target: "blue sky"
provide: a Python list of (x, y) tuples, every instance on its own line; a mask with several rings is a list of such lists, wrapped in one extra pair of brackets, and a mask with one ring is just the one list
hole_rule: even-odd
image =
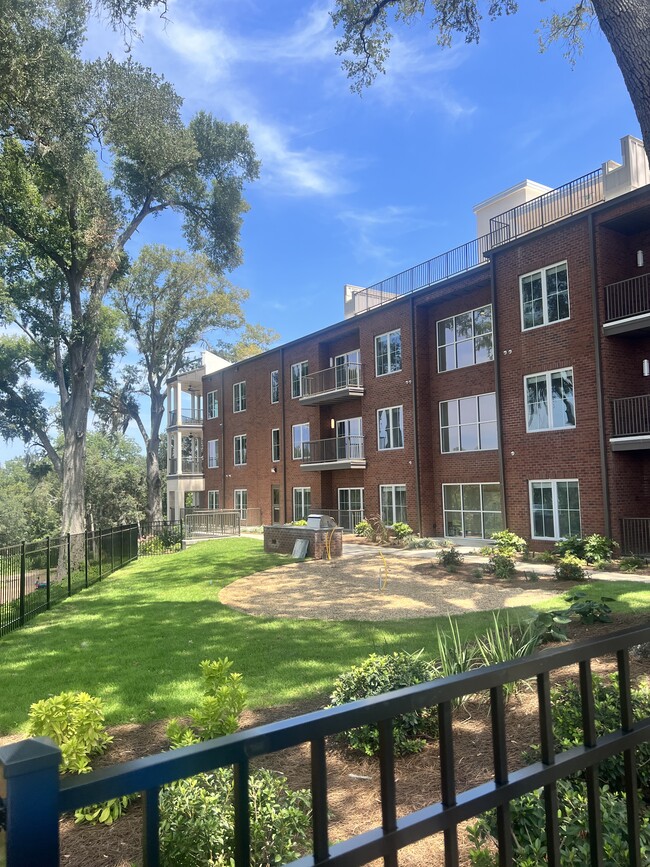
[[(202, 109), (225, 120), (245, 122), (262, 163), (260, 179), (245, 190), (250, 211), (245, 215), (241, 239), (245, 263), (229, 276), (234, 283), (250, 290), (246, 318), (278, 331), (283, 342), (343, 319), (343, 284), (368, 285), (472, 239), (476, 234), (472, 205), (526, 178), (555, 187), (619, 157), (619, 138), (628, 133), (639, 135), (638, 122), (609, 46), (598, 29), (586, 36), (585, 52), (573, 69), (556, 46), (541, 56), (535, 32), (541, 16), (552, 14), (551, 3), (527, 2), (517, 15), (485, 23), (481, 44), (439, 48), (427, 24), (397, 28), (387, 71), (363, 96), (352, 93), (333, 46), (337, 38), (328, 15), (331, 3), (289, 0), (172, 0), (167, 22), (150, 13), (138, 19), (142, 40), (133, 44), (133, 56), (170, 80), (183, 98), (186, 120)], [(133, 257), (144, 242), (183, 247), (179, 221), (171, 214), (146, 222), (128, 249)], [(120, 37), (94, 22), (85, 51), (87, 57), (124, 53)], [(17, 442), (4, 451), (6, 458), (23, 450)]]

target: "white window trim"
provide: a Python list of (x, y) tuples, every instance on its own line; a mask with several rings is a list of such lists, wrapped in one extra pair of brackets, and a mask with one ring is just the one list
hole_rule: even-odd
[(563, 479), (541, 479), (529, 480), (529, 510), (531, 534), (531, 538), (542, 541), (558, 541), (565, 537), (558, 535), (552, 537), (534, 535), (533, 484), (553, 484), (553, 519), (555, 528), (559, 529), (559, 515), (557, 491), (557, 483), (576, 483), (578, 490), (578, 510), (580, 517), (580, 522), (582, 526), (582, 515), (579, 480), (576, 478)]
[[(477, 419), (479, 414), (478, 408), (479, 404), (479, 398), (489, 395), (495, 395), (495, 410), (496, 408), (496, 392), (488, 392), (475, 395), (467, 395), (460, 398), (453, 398), (439, 402), (439, 419), (440, 441), (440, 448), (441, 454), (451, 454), (472, 453), (478, 451), (498, 451), (498, 411), (495, 412), (495, 417), (494, 421), (497, 426), (497, 445), (493, 448), (481, 448), (466, 450), (459, 449), (458, 451), (449, 450), (447, 451), (443, 450), (442, 435), (443, 428), (448, 429), (455, 427), (460, 428), (467, 425), (460, 425), (460, 413), (459, 416), (459, 425), (442, 425), (442, 407), (443, 403), (457, 402), (472, 397), (476, 400), (477, 408)], [(476, 427), (479, 435), (478, 440), (480, 443), (480, 426), (481, 422), (480, 417), (476, 423)], [(486, 424), (492, 421), (492, 420), (486, 420)]]
[[(482, 530), (485, 531), (485, 520), (483, 516), (486, 514), (492, 515), (497, 513), (493, 510), (485, 510), (483, 507), (483, 486), (493, 485), (499, 487), (501, 519), (503, 523), (503, 502), (501, 486), (501, 482), (461, 482), (443, 483), (441, 486), (441, 496), (443, 528), (443, 534), (444, 538), (478, 539), (489, 541), (488, 537), (464, 536), (465, 524), (463, 515), (467, 511), (476, 511), (462, 508), (462, 487), (476, 485), (480, 487), (481, 505), (480, 513), (482, 517)], [(450, 511), (460, 511), (461, 515), (463, 534), (462, 536), (448, 536), (446, 532), (446, 513)], [(461, 509), (446, 509), (444, 491), (445, 487), (461, 487)]]
[[(374, 342), (375, 370), (375, 375), (377, 378), (401, 372), (402, 371), (401, 360), (400, 363), (400, 368), (395, 370), (390, 370), (391, 348), (390, 335), (397, 333), (400, 335), (400, 349), (402, 344), (401, 337), (401, 327), (374, 336)], [(377, 341), (383, 337), (387, 337), (388, 359), (388, 365), (389, 369), (384, 373), (378, 373), (378, 364)]]
[(304, 486), (302, 487), (294, 487), (292, 490), (292, 516), (293, 520), (301, 520), (296, 517), (296, 492), (298, 491), (302, 492), (301, 495), (301, 508), (304, 512), (304, 508), (305, 500), (304, 493), (309, 490), (309, 498), (310, 500), (309, 509), (311, 509), (311, 486)]
[[(279, 370), (273, 370), (270, 374), (270, 403), (275, 404), (279, 403), (279, 390), (280, 386), (279, 375)], [(277, 388), (278, 394), (276, 400), (273, 399), (273, 376), (275, 373), (277, 376)]]
[[(450, 316), (443, 317), (435, 322), (436, 355), (437, 373), (441, 374), (459, 370), (463, 370), (468, 367), (477, 366), (484, 363), (494, 363), (494, 311), (491, 302), (475, 308), (457, 313)], [(458, 341), (454, 339), (453, 344), (446, 343), (441, 345), (438, 341), (438, 337), (439, 331), (438, 327), (439, 323), (448, 319), (454, 319), (460, 316), (470, 313), (472, 314), (478, 310), (485, 308), (489, 307), (491, 311), (492, 328), (490, 332), (492, 339), (492, 348), (493, 358), (460, 367), (456, 366), (451, 368), (440, 369), (440, 351), (441, 346), (457, 345)], [(476, 340), (476, 334), (471, 340)]]
[[(233, 413), (238, 413), (246, 411), (247, 396), (246, 395), (246, 380), (244, 380), (233, 384)], [(236, 402), (235, 393), (237, 389), (239, 393), (239, 400), (240, 408), (236, 410)], [(241, 406), (242, 402), (242, 385), (243, 387), (243, 399), (244, 407)]]
[[(303, 447), (306, 442), (310, 442), (311, 438), (311, 431), (310, 422), (300, 423), (292, 425), (292, 437), (291, 441), (292, 459), (302, 461), (304, 456), (304, 451)], [(296, 457), (295, 450), (295, 439), (294, 432), (296, 428), (302, 428), (306, 426), (309, 428), (309, 435), (307, 440), (301, 440), (300, 445), (300, 455)]]
[[(382, 489), (391, 489), (393, 493), (393, 501), (392, 505), (393, 519), (392, 523), (388, 523), (387, 526), (392, 526), (396, 523), (395, 518), (396, 505), (395, 504), (395, 488), (403, 488), (405, 496), (406, 498), (407, 487), (405, 483), (398, 483), (394, 484), (379, 484), (379, 513), (383, 520), (382, 509), (383, 509), (382, 500)], [(406, 512), (406, 506), (404, 508)]]
[[(383, 452), (387, 451), (402, 450), (405, 448), (404, 419), (404, 414), (403, 405), (397, 405), (389, 407), (381, 407), (376, 412), (377, 447), (377, 450)], [(382, 447), (380, 444), (379, 416), (379, 412), (391, 412), (395, 409), (401, 410), (401, 422), (402, 444), (401, 446), (396, 446)]]
[[(281, 449), (280, 428), (274, 428), (271, 432), (271, 444), (272, 458), (272, 462), (276, 463), (280, 461), (281, 453)], [(278, 458), (274, 457), (274, 435), (277, 431), (278, 438)]]
[[(298, 399), (303, 396), (303, 378), (307, 376), (309, 363), (308, 359), (291, 364), (291, 395), (292, 399)], [(294, 396), (293, 387), (294, 380), (293, 371), (296, 366), (300, 368), (299, 389), (299, 393)], [(303, 375), (302, 370), (303, 365), (307, 365), (307, 373)]]
[[(238, 435), (233, 435), (233, 466), (245, 466), (247, 463), (247, 434), (242, 434)], [(242, 462), (236, 462), (237, 452), (236, 446), (235, 444), (237, 440), (243, 440), (245, 441), (246, 445), (245, 449), (246, 453), (246, 459)], [(242, 450), (241, 443), (240, 441), (239, 451), (241, 456)]]
[[(219, 417), (219, 411), (218, 390), (214, 390), (207, 393), (206, 398), (206, 419), (213, 419)], [(213, 396), (213, 407), (216, 406), (216, 413), (210, 415), (210, 397)]]
[[(571, 309), (570, 292), (568, 272), (568, 260), (560, 260), (560, 261), (534, 270), (525, 274), (519, 275), (520, 318), (520, 321), (522, 333), (526, 333), (537, 329), (554, 325), (570, 320), (571, 316)], [(547, 292), (546, 271), (565, 264), (567, 272), (567, 299), (569, 310), (569, 314), (567, 317), (549, 322), (548, 319), (548, 303)], [(542, 273), (542, 289), (543, 311), (544, 320), (540, 325), (536, 325), (525, 328), (524, 322), (523, 280), (538, 273)]]
[[(207, 465), (209, 469), (219, 468), (219, 460), (218, 439), (212, 439), (207, 441)], [(211, 464), (210, 445), (211, 443), (215, 443), (215, 451), (214, 458), (215, 462)]]
[(528, 397), (527, 380), (533, 377), (545, 376), (547, 383), (547, 400), (551, 394), (551, 378), (552, 374), (570, 371), (573, 387), (573, 401), (574, 419), (577, 419), (575, 392), (575, 385), (574, 370), (572, 366), (555, 369), (548, 371), (542, 371), (525, 375), (523, 379), (524, 400), (526, 432), (530, 434), (545, 433), (552, 431), (572, 430), (576, 428), (576, 420), (572, 426), (568, 424), (558, 427), (554, 427), (552, 423), (552, 403), (549, 401), (547, 411), (549, 422), (549, 426), (545, 428), (541, 428), (529, 429)]
[[(248, 493), (247, 489), (233, 489), (233, 509), (239, 512), (241, 520), (245, 520), (247, 515), (242, 514), (245, 512), (246, 514), (248, 510)], [(246, 494), (246, 506), (242, 508), (241, 501), (241, 494)], [(240, 496), (240, 505), (237, 505), (237, 497), (238, 493)]]
[[(208, 493), (208, 510), (219, 510), (218, 502), (220, 498), (219, 495), (219, 489), (215, 490), (210, 490), (206, 493)], [(210, 506), (211, 494), (212, 498), (217, 500), (217, 506)]]

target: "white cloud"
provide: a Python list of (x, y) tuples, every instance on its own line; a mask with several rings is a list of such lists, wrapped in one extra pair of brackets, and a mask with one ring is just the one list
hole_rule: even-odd
[(395, 249), (395, 240), (415, 232), (434, 229), (441, 223), (421, 217), (414, 208), (393, 205), (369, 210), (350, 209), (340, 212), (338, 216), (353, 237), (352, 244), (359, 259), (363, 261), (374, 260), (386, 269), (398, 267), (400, 259)]

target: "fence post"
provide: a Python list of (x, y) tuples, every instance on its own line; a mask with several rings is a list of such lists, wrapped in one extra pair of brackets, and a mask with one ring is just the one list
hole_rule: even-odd
[(99, 531), (99, 546), (98, 550), (99, 560), (99, 569), (98, 580), (101, 581), (102, 579), (102, 536), (103, 534), (101, 528)]
[(114, 528), (115, 527), (111, 526), (111, 574), (114, 570)]
[(50, 535), (46, 539), (46, 608), (49, 610), (51, 606), (51, 568), (50, 564), (51, 550), (51, 546)]
[(24, 540), (21, 543), (20, 577), (20, 591), (19, 614), (19, 620), (20, 626), (23, 626), (25, 621), (25, 607), (26, 573), (26, 544)]
[(68, 531), (66, 540), (67, 552), (67, 577), (68, 597), (72, 596), (71, 579), (71, 535)]
[(86, 589), (89, 585), (88, 584), (88, 532), (87, 527), (84, 532), (84, 565), (85, 585)]
[[(59, 867), (59, 814), (58, 810), (60, 749), (48, 738), (40, 737), (19, 742), (0, 748), (0, 799), (4, 802), (5, 818), (6, 860), (7, 867), (18, 865), (38, 865), (42, 867)], [(2, 836), (0, 832), (0, 846), (2, 846)]]
[(124, 525), (121, 525), (119, 529), (120, 547), (120, 569), (124, 563), (124, 553), (123, 549), (124, 533), (124, 529), (125, 531)]
[(183, 547), (184, 535), (184, 530), (183, 519), (181, 518), (179, 524), (180, 522), (180, 536), (181, 550)]

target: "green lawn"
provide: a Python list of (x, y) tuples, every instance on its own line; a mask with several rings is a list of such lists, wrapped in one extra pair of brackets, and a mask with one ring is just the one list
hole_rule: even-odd
[[(261, 541), (241, 538), (202, 543), (178, 554), (142, 559), (35, 619), (28, 627), (0, 638), (0, 735), (23, 729), (31, 702), (65, 690), (84, 690), (105, 699), (108, 723), (140, 722), (187, 713), (200, 696), (199, 661), (228, 655), (243, 675), (251, 708), (279, 705), (327, 693), (338, 674), (373, 651), (388, 652), (398, 649), (434, 651), (437, 624), (446, 625), (446, 617), (379, 622), (328, 622), (250, 617), (221, 605), (216, 598), (221, 587), (235, 579), (284, 562), (287, 557), (263, 554)], [(650, 586), (628, 581), (586, 584), (590, 596), (615, 596), (614, 612), (650, 611)], [(460, 621), (462, 634), (467, 637), (483, 631), (492, 620), (488, 612), (465, 614)], [(557, 606), (557, 600), (538, 604), (540, 610)], [(511, 619), (529, 609), (511, 609)]]

